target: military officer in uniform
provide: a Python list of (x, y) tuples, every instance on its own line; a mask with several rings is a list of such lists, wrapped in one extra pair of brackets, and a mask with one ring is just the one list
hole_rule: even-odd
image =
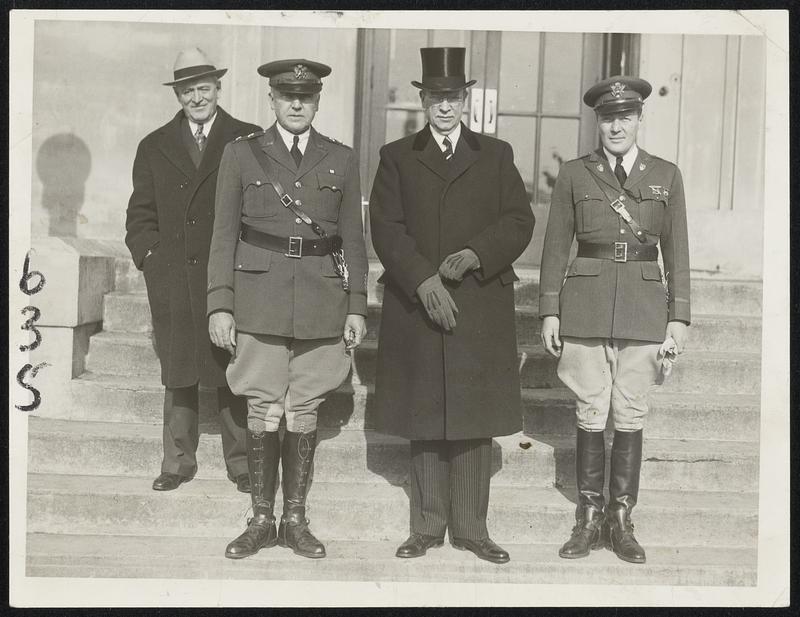
[(179, 53), (174, 66), (173, 79), (164, 85), (172, 87), (181, 107), (172, 120), (143, 139), (139, 145), (133, 165), (133, 191), (127, 207), (126, 242), (136, 267), (142, 270), (147, 287), (155, 341), (164, 385), (163, 457), (160, 474), (153, 483), (153, 490), (173, 490), (193, 477), (197, 468), (196, 451), (198, 444), (198, 384), (216, 387), (224, 457), (229, 476), (243, 493), (250, 491), (245, 446), (246, 411), (243, 399), (233, 396), (226, 383), (225, 370), (230, 356), (210, 342), (208, 335), (206, 312), (206, 274), (213, 224), (217, 172), (224, 146), (237, 137), (260, 129), (256, 126), (233, 118), (218, 105), (222, 77), (228, 69), (217, 69), (199, 48), (190, 48)]
[[(582, 100), (596, 112), (601, 144), (597, 151), (563, 165), (554, 188), (542, 256), (539, 304), (543, 343), (547, 351), (558, 359), (558, 376), (576, 395), (577, 432), (576, 461), (578, 503), (572, 535), (558, 553), (565, 558), (581, 558), (606, 544), (624, 561), (644, 564), (646, 555), (634, 536), (630, 512), (637, 502), (642, 451), (643, 422), (648, 410), (647, 392), (659, 381), (663, 363), (683, 352), (691, 317), (688, 244), (684, 189), (680, 171), (674, 164), (647, 153), (636, 144), (644, 100), (651, 92), (651, 84), (641, 79), (617, 75), (593, 85)], [(604, 432), (610, 408), (614, 427), (608, 503), (604, 500), (605, 443)], [(573, 236), (578, 240), (577, 258), (566, 268)], [(663, 258), (663, 276), (657, 260), (659, 247)]]
[(515, 324), (513, 262), (529, 244), (535, 219), (509, 143), (471, 131), (461, 122), (468, 89), (476, 81), (465, 79), (465, 48), (421, 48), (422, 82), (410, 82), (420, 90), (420, 100), (428, 123), (420, 132), (383, 146), (369, 206), (373, 245), (386, 271), (376, 375), (377, 427), (384, 432), (410, 439), (410, 535), (395, 553), (402, 558), (421, 558), (429, 548), (441, 546), (448, 529), (452, 545), (493, 563), (509, 562), (509, 553), (491, 540), (486, 523), (490, 489), (492, 437), (514, 433), (522, 429), (522, 421)]
[[(317, 442), (317, 409), (327, 394), (343, 382), (351, 368), (349, 350), (357, 347), (365, 333), (367, 261), (363, 233), (358, 158), (352, 149), (317, 132), (311, 125), (319, 105), (322, 79), (332, 71), (327, 65), (302, 59), (270, 62), (259, 67), (259, 74), (269, 79), (269, 100), (278, 121), (266, 131), (252, 134), (227, 146), (221, 160), (216, 200), (216, 216), (209, 263), (208, 288), (209, 333), (213, 342), (233, 354), (226, 373), (231, 390), (247, 398), (248, 413), (246, 441), (253, 513), (246, 530), (226, 547), (227, 558), (244, 558), (278, 543), (307, 558), (325, 557), (325, 546), (311, 533), (305, 515), (306, 496)], [(282, 465), (283, 513), (277, 529), (273, 512), (279, 460)], [(277, 427), (283, 417), (287, 426), (281, 444)]]

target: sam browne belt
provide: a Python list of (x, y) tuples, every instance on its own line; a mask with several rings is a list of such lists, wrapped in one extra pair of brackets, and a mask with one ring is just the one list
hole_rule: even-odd
[(579, 242), (578, 247), (577, 257), (583, 257), (605, 259), (612, 260), (617, 262), (638, 261), (656, 261), (658, 257), (658, 249), (656, 245), (631, 244), (624, 242), (615, 242), (610, 244), (606, 244), (583, 242)]
[(265, 233), (243, 223), (240, 232), (240, 239), (249, 244), (274, 252), (283, 253), (286, 257), (299, 258), (306, 256), (321, 256), (328, 255), (340, 250), (342, 246), (342, 238), (337, 235), (314, 239), (303, 238), (299, 236), (283, 237)]

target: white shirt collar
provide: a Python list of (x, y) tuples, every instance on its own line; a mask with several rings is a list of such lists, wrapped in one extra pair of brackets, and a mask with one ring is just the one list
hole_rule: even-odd
[[(635, 142), (633, 145), (623, 157), (622, 165), (627, 175), (629, 176), (638, 155), (638, 148)], [(616, 166), (616, 156), (603, 147), (604, 153), (609, 163), (610, 169), (612, 173)]]
[(443, 152), (445, 151), (444, 138), (448, 137), (452, 145), (453, 152), (455, 152), (457, 143), (460, 137), (461, 129), (461, 123), (459, 123), (452, 132), (447, 135), (441, 134), (435, 129), (433, 125), (429, 125), (431, 132), (439, 147)]
[[(203, 124), (203, 132), (206, 137), (210, 136), (211, 129), (218, 113), (215, 111), (214, 115), (208, 120)], [(197, 131), (199, 125), (187, 117), (190, 127), (193, 136)]]
[[(275, 124), (279, 133), (287, 148), (287, 150), (291, 150), (295, 134), (288, 131), (280, 125), (277, 121)], [(303, 155), (304, 155), (311, 131), (310, 126), (306, 131), (301, 134), (297, 135), (298, 139), (298, 148)]]

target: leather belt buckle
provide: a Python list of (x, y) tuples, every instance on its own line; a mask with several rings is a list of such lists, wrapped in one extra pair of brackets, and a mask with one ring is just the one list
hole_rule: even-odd
[(288, 244), (289, 252), (284, 254), (286, 257), (295, 258), (301, 258), (302, 254), (303, 238), (298, 236), (293, 236), (288, 238)]
[(286, 193), (284, 193), (280, 198), (280, 200), (284, 207), (288, 207), (293, 203), (293, 199)]
[(627, 262), (627, 250), (628, 246), (627, 242), (614, 242), (614, 262)]

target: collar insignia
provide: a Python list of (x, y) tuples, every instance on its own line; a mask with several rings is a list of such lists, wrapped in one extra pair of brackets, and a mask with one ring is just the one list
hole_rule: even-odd
[(625, 89), (625, 85), (619, 82), (616, 82), (610, 86), (611, 93), (614, 97), (619, 98)]
[(644, 171), (646, 168), (646, 164), (644, 163), (640, 163), (639, 168), (640, 171)]
[(307, 69), (303, 64), (298, 64), (294, 66), (294, 74), (296, 79), (300, 80), (304, 80), (308, 79)]
[(604, 168), (602, 164), (598, 164), (597, 166), (597, 170), (600, 172), (603, 172), (604, 170)]

